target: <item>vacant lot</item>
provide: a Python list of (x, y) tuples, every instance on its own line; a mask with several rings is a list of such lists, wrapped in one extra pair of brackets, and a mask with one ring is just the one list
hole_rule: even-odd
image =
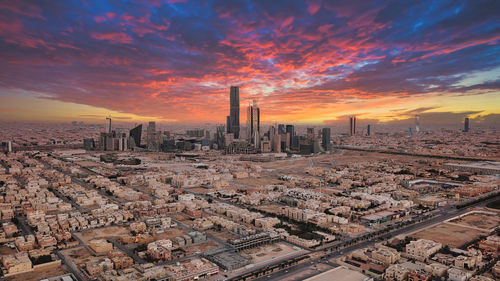
[(267, 245), (252, 249), (245, 250), (241, 252), (252, 257), (252, 263), (257, 263), (265, 261), (274, 259), (278, 259), (279, 257), (284, 256), (296, 251), (298, 251), (292, 248), (293, 247), (284, 243), (277, 243), (272, 245)]
[(50, 268), (46, 268), (45, 267), (43, 271), (35, 271), (27, 273), (15, 275), (11, 277), (6, 278), (5, 280), (12, 281), (22, 281), (39, 280), (51, 277), (56, 276), (62, 275), (68, 273), (68, 270), (62, 265), (60, 266)]
[(104, 228), (96, 229), (80, 233), (80, 236), (84, 241), (88, 242), (89, 240), (98, 239), (116, 238), (117, 239), (121, 237), (126, 235), (130, 235), (130, 231), (126, 227), (116, 226), (112, 226)]
[(455, 219), (450, 222), (472, 227), (487, 231), (492, 230), (500, 224), (500, 218), (497, 214), (479, 213), (473, 213), (463, 217)]
[(482, 235), (487, 235), (488, 233), (484, 231), (477, 230), (466, 227), (459, 226), (446, 223), (443, 223), (436, 226), (423, 230), (410, 236), (420, 239), (427, 239), (431, 240), (447, 245), (451, 247), (459, 247), (477, 238)]

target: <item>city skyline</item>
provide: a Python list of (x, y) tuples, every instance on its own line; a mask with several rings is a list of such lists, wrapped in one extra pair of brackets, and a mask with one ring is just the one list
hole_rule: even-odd
[(110, 115), (117, 121), (137, 122), (194, 123), (199, 122), (224, 123), (229, 111), (227, 90), (231, 84), (240, 87), (240, 105), (257, 100), (262, 113), (261, 123), (284, 122), (298, 124), (344, 124), (350, 115), (372, 124), (411, 123), (418, 114), (424, 127), (429, 119), (438, 124), (459, 124), (468, 116), (475, 127), (482, 124), (489, 126), (500, 123), (500, 93), (497, 85), (500, 80), (498, 2), (492, 1), (424, 2), (402, 6), (395, 2), (384, 1), (373, 4), (362, 4), (354, 2), (292, 1), (285, 4), (212, 1), (201, 4), (188, 1), (156, 2), (152, 4), (95, 2), (80, 4), (18, 1), (0, 5), (0, 60), (3, 66), (0, 72), (0, 121), (84, 121), (97, 122)]

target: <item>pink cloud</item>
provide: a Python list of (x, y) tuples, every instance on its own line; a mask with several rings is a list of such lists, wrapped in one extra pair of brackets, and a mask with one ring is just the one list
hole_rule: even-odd
[(127, 34), (122, 32), (112, 33), (103, 33), (93, 32), (89, 35), (93, 38), (99, 40), (106, 40), (111, 42), (112, 43), (130, 44), (132, 42), (132, 38), (128, 35)]
[(317, 13), (321, 7), (321, 1), (310, 0), (308, 1), (307, 2), (308, 7), (307, 9), (310, 14), (313, 15)]

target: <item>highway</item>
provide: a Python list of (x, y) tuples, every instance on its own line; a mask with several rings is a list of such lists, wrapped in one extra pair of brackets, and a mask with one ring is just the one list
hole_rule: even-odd
[[(313, 253), (319, 253), (320, 257), (307, 260), (306, 261), (281, 270), (260, 278), (254, 279), (259, 281), (266, 280), (281, 280), (284, 278), (289, 277), (319, 262), (332, 264), (328, 260), (340, 257), (350, 252), (370, 246), (382, 240), (403, 234), (410, 234), (426, 228), (430, 226), (460, 215), (470, 212), (472, 207), (483, 207), (488, 203), (498, 199), (500, 197), (498, 194), (497, 196), (473, 205), (468, 208), (464, 208), (459, 210), (452, 206), (444, 207), (436, 212), (434, 217), (424, 221), (409, 225), (405, 227), (394, 230), (376, 237), (343, 247), (339, 246), (339, 244), (332, 245), (321, 249), (314, 250)], [(266, 267), (258, 267), (230, 279), (228, 280), (242, 280), (238, 278), (248, 272), (257, 272), (266, 268)], [(279, 264), (279, 262), (267, 265), (268, 267), (274, 265)]]

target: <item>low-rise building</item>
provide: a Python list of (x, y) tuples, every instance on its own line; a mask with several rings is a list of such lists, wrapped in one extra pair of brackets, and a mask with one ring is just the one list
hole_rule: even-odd
[(416, 241), (411, 241), (410, 243), (406, 245), (406, 253), (411, 257), (422, 261), (428, 258), (432, 255), (439, 251), (442, 247), (442, 244), (431, 240), (421, 239), (420, 239)]

